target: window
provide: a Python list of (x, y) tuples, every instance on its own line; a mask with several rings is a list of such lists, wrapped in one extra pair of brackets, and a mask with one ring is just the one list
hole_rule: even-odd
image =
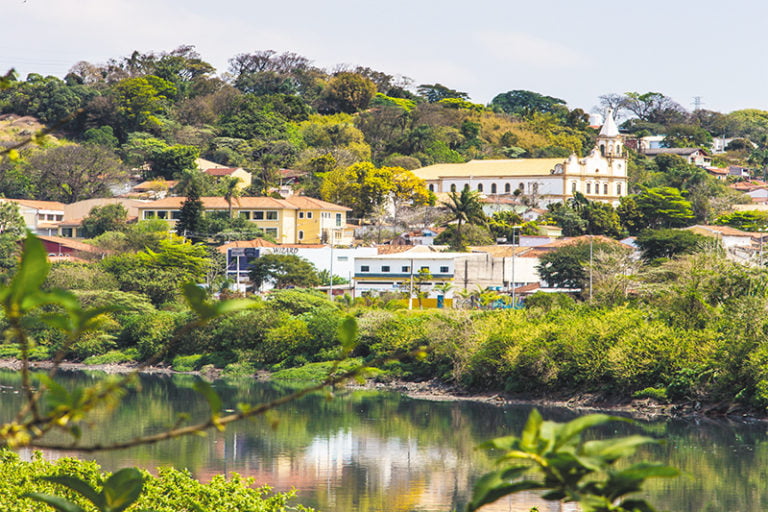
[(402, 266), (401, 270), (403, 273), (407, 273), (410, 272), (410, 267), (408, 266)]
[(171, 219), (176, 220), (180, 219), (180, 210), (175, 210), (171, 211)]
[(277, 228), (266, 228), (265, 230), (265, 234), (274, 238), (277, 238)]
[(390, 272), (390, 266), (382, 266), (381, 268), (381, 272)]
[(492, 194), (496, 194), (497, 192), (497, 187), (496, 183), (492, 183), (491, 186), (491, 192)]
[(430, 270), (429, 266), (424, 266), (420, 267), (420, 272), (429, 272)]
[(143, 212), (143, 219), (150, 219), (154, 218), (156, 212), (147, 210)]
[(507, 194), (511, 193), (511, 185), (508, 183), (506, 183), (505, 186), (505, 193)]
[(573, 193), (575, 193), (577, 190), (577, 184), (576, 182), (572, 182), (571, 191)]
[(603, 187), (603, 191), (604, 195), (608, 195), (608, 185), (606, 182)]
[(591, 193), (591, 183), (587, 183), (586, 186), (586, 193), (589, 194)]
[(335, 217), (336, 228), (337, 227), (341, 227), (342, 225), (342, 215), (341, 213), (337, 213)]
[(428, 190), (431, 192), (434, 192), (434, 184), (429, 184), (428, 186)]
[(158, 211), (157, 214), (157, 218), (160, 219), (167, 219), (168, 217), (168, 212), (166, 211)]
[(599, 173), (599, 168), (596, 168), (595, 171), (595, 173)]
[(239, 217), (244, 219), (249, 220), (251, 219), (251, 212), (249, 211), (240, 211), (239, 213)]
[(449, 267), (447, 266), (441, 266), (440, 269), (440, 273), (448, 273), (449, 271)]
[(600, 151), (602, 156), (605, 156), (605, 146), (604, 144), (600, 144)]
[(362, 265), (361, 268), (361, 272), (368, 272), (370, 271), (370, 267), (367, 265)]
[(338, 256), (337, 259), (337, 261), (341, 262), (345, 262), (349, 260), (348, 256)]
[(464, 190), (468, 190), (470, 189), (469, 184), (465, 184), (463, 188)]
[(278, 212), (276, 211), (267, 211), (266, 214), (266, 219), (269, 220), (278, 220)]
[(312, 219), (313, 217), (313, 213), (311, 212), (306, 212), (306, 218), (308, 219)]
[(523, 182), (519, 183), (518, 187), (517, 187), (520, 192), (524, 192), (525, 188), (525, 186)]
[(483, 192), (483, 184), (479, 183), (477, 186), (477, 191), (479, 192)]
[(73, 228), (62, 228), (61, 232), (61, 236), (64, 237), (73, 237)]
[(304, 217), (304, 212), (301, 212), (301, 210), (298, 214), (298, 218), (301, 219), (305, 218)]
[(616, 185), (617, 195), (621, 196), (621, 192), (622, 188), (620, 183)]
[(539, 188), (539, 184), (537, 183), (533, 183), (531, 187), (531, 190), (532, 194), (538, 194)]
[(264, 212), (262, 211), (253, 211), (252, 214), (252, 219), (255, 220), (264, 220)]
[(451, 192), (455, 192), (457, 191), (456, 186), (455, 184), (451, 184), (450, 189)]
[(299, 230), (298, 233), (298, 238), (299, 240), (303, 240), (304, 238), (304, 232), (303, 230)]

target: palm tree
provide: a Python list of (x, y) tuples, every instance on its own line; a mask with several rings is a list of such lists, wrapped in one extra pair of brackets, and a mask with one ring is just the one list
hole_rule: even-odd
[(226, 177), (223, 183), (223, 193), (222, 195), (228, 205), (229, 218), (232, 218), (232, 205), (233, 199), (239, 198), (242, 192), (240, 185), (242, 178), (231, 176), (230, 177)]
[(451, 246), (452, 249), (461, 251), (465, 250), (466, 246), (462, 232), (462, 223), (483, 225), (487, 221), (482, 208), (479, 194), (464, 187), (460, 193), (452, 192), (449, 193), (449, 201), (441, 203), (450, 212), (450, 222), (457, 221), (454, 240)]

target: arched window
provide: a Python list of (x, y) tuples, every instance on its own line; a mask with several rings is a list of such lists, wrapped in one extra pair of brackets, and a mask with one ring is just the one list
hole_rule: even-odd
[(586, 194), (590, 194), (591, 192), (591, 183), (587, 183), (586, 186)]
[(622, 145), (618, 143), (617, 142), (616, 149), (616, 153), (618, 156), (622, 156)]
[(463, 188), (465, 190), (469, 190), (470, 186), (469, 188), (469, 184), (465, 184)]
[(608, 195), (608, 185), (606, 182), (603, 187), (603, 193), (604, 195)]
[(616, 187), (618, 197), (619, 196), (621, 196), (621, 192), (622, 188), (620, 183), (618, 183)]
[(518, 190), (519, 190), (524, 193), (525, 187), (524, 183), (520, 182), (518, 186)]
[(505, 186), (505, 193), (507, 194), (511, 193), (511, 187), (510, 183), (506, 183)]
[(576, 182), (572, 182), (571, 187), (571, 192), (572, 194), (576, 193), (577, 189), (577, 184)]
[(451, 192), (455, 192), (457, 191), (456, 186), (455, 184), (451, 184), (450, 189)]
[(537, 194), (539, 189), (539, 184), (537, 183), (533, 183), (531, 186), (531, 193), (533, 194)]
[(497, 187), (496, 183), (492, 183), (491, 186), (491, 193), (493, 194), (497, 194)]
[(298, 238), (299, 240), (303, 240), (304, 238), (304, 232), (303, 230), (299, 230), (298, 233)]
[(477, 186), (477, 191), (479, 192), (483, 192), (483, 185), (482, 183), (478, 183)]
[(600, 151), (602, 156), (605, 156), (605, 146), (604, 144), (600, 144)]
[(434, 192), (434, 184), (429, 184), (428, 188), (430, 192)]

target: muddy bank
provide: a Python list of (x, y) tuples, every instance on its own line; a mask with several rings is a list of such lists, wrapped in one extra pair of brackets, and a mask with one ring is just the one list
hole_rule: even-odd
[[(573, 395), (544, 396), (511, 394), (499, 392), (475, 392), (436, 380), (417, 382), (395, 380), (384, 382), (370, 380), (362, 384), (352, 382), (346, 385), (347, 389), (369, 389), (400, 392), (411, 398), (438, 401), (473, 401), (499, 405), (525, 405), (567, 408), (579, 413), (609, 412), (646, 420), (677, 417), (701, 417), (739, 419), (767, 419), (766, 414), (734, 403), (714, 403), (692, 402), (662, 404), (650, 399), (633, 399), (590, 393), (580, 393)], [(100, 371), (109, 374), (118, 374), (136, 371), (146, 374), (184, 374), (199, 375), (209, 379), (221, 378), (221, 369), (207, 369), (203, 371), (177, 372), (167, 366), (142, 366), (138, 363), (92, 364), (64, 362), (59, 365), (60, 370)], [(0, 369), (20, 370), (22, 365), (19, 360), (0, 360)], [(30, 369), (45, 370), (53, 368), (53, 361), (35, 361), (30, 363)], [(259, 371), (252, 377), (261, 381), (269, 381), (271, 372)]]

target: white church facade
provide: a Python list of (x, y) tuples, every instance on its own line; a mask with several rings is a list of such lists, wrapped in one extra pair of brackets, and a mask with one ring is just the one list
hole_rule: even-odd
[(573, 154), (568, 158), (485, 160), (474, 160), (466, 163), (452, 164), (437, 164), (414, 170), (415, 175), (425, 180), (428, 189), (436, 193), (458, 192), (465, 187), (485, 195), (497, 195), (524, 194), (537, 197), (542, 205), (564, 201), (579, 192), (591, 200), (618, 204), (619, 198), (628, 194), (627, 155), (622, 139), (610, 110), (597, 138), (596, 146), (587, 156), (580, 158)]

